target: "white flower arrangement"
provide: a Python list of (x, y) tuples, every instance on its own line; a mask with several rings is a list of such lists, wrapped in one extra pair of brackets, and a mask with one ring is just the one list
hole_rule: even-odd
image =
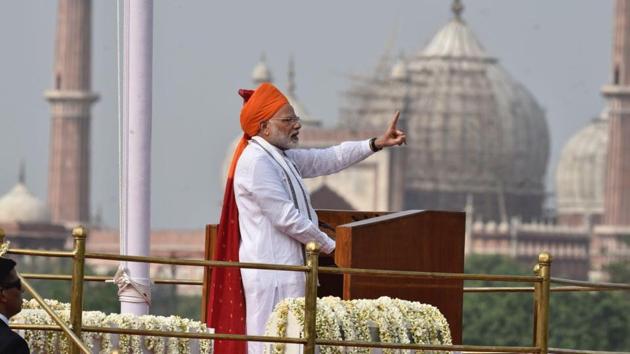
[[(317, 300), (316, 334), (319, 339), (343, 340), (352, 341), (377, 341), (385, 343), (416, 344), (452, 344), (449, 326), (445, 318), (436, 307), (421, 303), (383, 297), (375, 300), (356, 300), (344, 301), (335, 297), (327, 297)], [(267, 324), (266, 335), (272, 336), (287, 337), (288, 318), (295, 318), (299, 330), (298, 337), (303, 338), (304, 312), (304, 298), (291, 298), (283, 301), (277, 305)], [(320, 353), (325, 354), (358, 353), (362, 354), (371, 352), (369, 348), (347, 348), (331, 346), (320, 346)], [(281, 354), (285, 352), (285, 345), (278, 343), (265, 346), (265, 354)], [(396, 353), (401, 351), (392, 349), (384, 349), (383, 353)], [(372, 334), (371, 329), (375, 329), (376, 333)]]
[[(273, 315), (276, 321), (269, 321), (267, 324), (265, 335), (277, 337), (286, 337), (287, 324), (288, 322), (289, 304), (286, 300), (276, 305)], [(274, 343), (270, 346), (272, 354), (283, 354), (286, 346), (285, 343)], [(266, 348), (267, 354), (269, 354), (267, 346)]]
[[(265, 334), (271, 336), (286, 337), (286, 332), (289, 315), (290, 312), (294, 317), (301, 328), (304, 326), (304, 306), (305, 302), (304, 298), (291, 298), (283, 301), (277, 305), (272, 316), (273, 321), (268, 321)], [(327, 302), (322, 299), (317, 299), (316, 332), (318, 338), (336, 340), (342, 340), (340, 325), (332, 307)], [(279, 354), (284, 353), (286, 345), (282, 343), (274, 343), (264, 349), (268, 353)], [(320, 354), (342, 354), (343, 350), (342, 347), (320, 346)], [(300, 339), (305, 335), (300, 332)]]
[[(127, 314), (108, 314), (98, 311), (83, 311), (83, 325), (132, 329), (169, 331), (170, 332), (211, 333), (204, 323), (176, 316), (167, 317), (150, 315), (138, 316)], [(127, 335), (121, 334), (118, 338), (118, 349), (120, 353), (143, 353), (143, 348), (152, 353), (192, 353), (191, 339), (185, 338)], [(69, 353), (69, 343), (67, 337), (60, 331), (25, 330), (24, 336), (32, 352), (49, 353)], [(46, 312), (41, 309), (35, 300), (24, 301), (22, 312), (11, 318), (11, 323), (30, 324), (54, 324), (54, 322)], [(101, 353), (110, 353), (114, 348), (113, 340), (115, 335), (107, 333), (89, 332), (82, 332), (82, 339), (89, 349)], [(69, 304), (47, 299), (46, 304), (65, 321), (69, 323), (70, 309)], [(198, 347), (193, 351), (205, 354), (211, 354), (213, 350), (211, 340), (200, 339)], [(100, 348), (93, 347), (100, 342)]]
[(3, 256), (8, 250), (10, 245), (10, 241), (6, 241), (0, 244), (0, 256)]

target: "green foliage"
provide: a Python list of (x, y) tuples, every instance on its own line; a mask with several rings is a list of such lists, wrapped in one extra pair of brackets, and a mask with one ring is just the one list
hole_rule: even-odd
[[(176, 315), (195, 320), (200, 320), (201, 310), (201, 295), (191, 295), (177, 294), (174, 285), (155, 285), (152, 290), (152, 303), (150, 313), (156, 315), (161, 315), (165, 316)], [(200, 294), (201, 292), (201, 287), (198, 287)]]
[[(84, 287), (83, 298), (85, 310), (98, 310), (106, 313), (119, 312), (119, 307), (116, 286), (112, 283), (90, 282), (84, 282)], [(19, 263), (19, 268), (22, 273), (31, 273), (68, 275), (72, 274), (72, 262), (68, 259), (59, 259), (51, 258), (44, 260), (40, 258), (38, 261), (30, 263), (29, 262)], [(71, 299), (72, 283), (68, 280), (31, 280), (30, 282), (38, 293), (43, 297), (69, 303)], [(90, 267), (86, 266), (85, 271), (85, 275), (94, 275), (96, 274)], [(25, 294), (25, 299), (31, 297)]]
[(630, 284), (630, 260), (624, 260), (626, 261), (621, 261), (609, 264), (606, 268), (606, 271), (609, 273), (611, 282), (620, 283), (625, 283)]
[[(533, 322), (533, 306), (532, 295), (527, 293), (466, 293), (464, 298), (463, 325), (463, 339), (465, 344), (482, 345), (498, 345), (521, 346), (531, 345)], [(495, 255), (489, 256), (480, 256), (472, 255), (466, 260), (465, 273), (524, 275), (532, 274), (528, 270), (509, 258)], [(519, 283), (503, 283), (480, 281), (465, 282), (467, 287), (508, 286), (522, 286), (527, 284)]]
[[(155, 285), (152, 289), (152, 304), (150, 308), (150, 314), (167, 316), (176, 315), (190, 319), (199, 320), (200, 316), (201, 295), (185, 295), (177, 294), (174, 285)], [(118, 313), (120, 309), (116, 285), (112, 283), (94, 282), (84, 282), (83, 305), (84, 310), (95, 310), (107, 313)], [(59, 259), (49, 258), (44, 261), (26, 262), (18, 260), (20, 273), (63, 274), (72, 274), (72, 265), (70, 259)], [(71, 282), (64, 280), (31, 280), (30, 282), (38, 293), (43, 297), (69, 303), (71, 298)], [(85, 272), (88, 276), (96, 274), (91, 268), (86, 266)], [(30, 299), (29, 295), (25, 293), (25, 298)]]
[[(550, 334), (549, 343), (551, 347), (588, 350), (630, 351), (630, 292), (552, 292), (550, 307)], [(489, 345), (531, 345), (533, 337), (533, 295), (529, 293), (466, 293), (464, 300), (464, 342), (468, 344)], [(498, 256), (472, 256), (466, 261), (466, 273), (505, 274), (515, 274), (528, 275), (532, 272), (509, 259)], [(627, 266), (614, 267), (611, 277), (619, 283), (630, 271)], [(505, 286), (505, 283), (470, 282), (465, 286)]]
[(587, 292), (577, 293), (552, 293), (550, 315), (550, 345), (554, 347), (583, 349), (621, 351), (628, 351), (630, 347), (630, 303), (630, 294), (621, 292)]

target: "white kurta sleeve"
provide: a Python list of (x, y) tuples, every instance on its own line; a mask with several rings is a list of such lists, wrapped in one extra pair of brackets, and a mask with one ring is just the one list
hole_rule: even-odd
[(330, 238), (324, 233), (320, 231), (318, 227), (309, 220), (307, 216), (301, 214), (294, 204), (287, 190), (283, 181), (285, 177), (281, 175), (279, 170), (273, 166), (274, 162), (266, 159), (258, 159), (252, 169), (254, 178), (250, 187), (251, 198), (259, 207), (261, 212), (272, 224), (277, 230), (284, 234), (293, 238), (303, 244), (313, 241), (319, 242), (322, 252), (327, 253), (331, 253), (335, 248), (335, 241)]
[(303, 178), (311, 178), (334, 173), (344, 169), (368, 157), (373, 153), (369, 145), (369, 140), (355, 141), (345, 142), (328, 148), (320, 149), (290, 149), (285, 152), (295, 163), (300, 173)]

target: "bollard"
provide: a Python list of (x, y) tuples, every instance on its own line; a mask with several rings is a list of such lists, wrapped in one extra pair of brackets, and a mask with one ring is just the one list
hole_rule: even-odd
[[(533, 332), (532, 339), (533, 337), (532, 345), (537, 347), (537, 327), (540, 308), (539, 309), (540, 299), (540, 290), (541, 282), (534, 282), (533, 303)], [(540, 266), (537, 262), (533, 268), (533, 272), (535, 276), (540, 276)]]
[(540, 354), (548, 354), (548, 337), (549, 333), (548, 329), (550, 294), (550, 280), (552, 256), (546, 252), (541, 252), (538, 257), (538, 266), (539, 276), (543, 277), (542, 283), (538, 284), (538, 309), (536, 319), (536, 346), (540, 348)]
[[(74, 238), (72, 287), (70, 316), (73, 332), (81, 339), (82, 316), (83, 300), (84, 267), (85, 265), (85, 244), (87, 235), (87, 231), (83, 226), (79, 226), (72, 229), (72, 235)], [(73, 343), (71, 349), (71, 354), (77, 354), (81, 352), (78, 346)]]
[(306, 246), (306, 266), (310, 268), (306, 275), (305, 304), (304, 334), (307, 342), (304, 348), (304, 354), (315, 354), (316, 324), (316, 307), (317, 293), (318, 271), (318, 258), (320, 250), (320, 246), (316, 243), (311, 241)]

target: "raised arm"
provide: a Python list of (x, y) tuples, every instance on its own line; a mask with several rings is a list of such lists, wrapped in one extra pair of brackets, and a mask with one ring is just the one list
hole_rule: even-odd
[(383, 148), (406, 143), (406, 134), (397, 128), (397, 124), (401, 113), (397, 111), (394, 115), (385, 132), (379, 137), (363, 141), (345, 142), (328, 148), (320, 149), (291, 149), (286, 151), (287, 155), (294, 161), (303, 178), (308, 178), (331, 174), (346, 168), (368, 157), (374, 152), (381, 150)]

